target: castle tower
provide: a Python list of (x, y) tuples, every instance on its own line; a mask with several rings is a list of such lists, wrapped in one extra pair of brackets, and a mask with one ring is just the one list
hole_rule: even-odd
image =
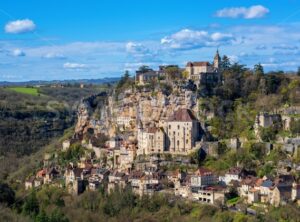
[(219, 54), (219, 51), (217, 50), (215, 55), (213, 64), (214, 68), (218, 70), (220, 67), (221, 62), (221, 58)]

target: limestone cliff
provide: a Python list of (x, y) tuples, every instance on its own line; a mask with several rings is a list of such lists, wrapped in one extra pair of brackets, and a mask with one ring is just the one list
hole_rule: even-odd
[(168, 96), (164, 95), (161, 91), (153, 92), (143, 92), (133, 91), (125, 92), (116, 99), (115, 100), (115, 95), (96, 95), (82, 100), (78, 109), (78, 119), (75, 130), (76, 135), (84, 135), (90, 127), (93, 129), (95, 133), (104, 133), (110, 136), (114, 136), (117, 131), (135, 139), (138, 127), (139, 126), (159, 126), (171, 116), (176, 109), (183, 108), (187, 108), (193, 110), (196, 115), (198, 114), (197, 96), (195, 92), (184, 90), (177, 90), (176, 92)]

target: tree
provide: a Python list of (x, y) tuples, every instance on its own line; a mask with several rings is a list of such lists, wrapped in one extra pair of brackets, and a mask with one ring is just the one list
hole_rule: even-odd
[(221, 63), (221, 69), (222, 71), (227, 70), (229, 69), (231, 65), (229, 57), (228, 58), (225, 54), (222, 58)]
[(182, 78), (184, 79), (188, 79), (188, 75), (189, 75), (188, 71), (184, 70), (181, 74)]
[(10, 205), (14, 203), (15, 199), (15, 192), (7, 185), (8, 184), (0, 183), (0, 203), (4, 203)]
[(35, 222), (48, 222), (49, 220), (44, 210), (42, 210), (42, 212), (41, 210), (37, 216), (36, 215)]
[(25, 200), (24, 204), (23, 205), (23, 213), (26, 215), (30, 215), (28, 216), (35, 217), (39, 212), (39, 204), (36, 195), (35, 191), (33, 191)]
[(171, 67), (167, 67), (165, 70), (166, 74), (168, 79), (172, 79), (173, 80), (179, 77), (180, 72), (178, 67), (176, 66), (169, 66)]
[(264, 128), (260, 128), (260, 135), (261, 139), (265, 142), (272, 142), (270, 141), (275, 140), (276, 136), (276, 130), (272, 127), (266, 127)]
[(152, 70), (149, 66), (145, 65), (143, 65), (139, 67), (138, 72), (143, 73), (145, 73)]
[(255, 65), (254, 68), (254, 74), (258, 76), (263, 76), (264, 75), (264, 71), (263, 66), (259, 63)]
[(299, 77), (300, 75), (300, 67), (298, 67), (297, 74)]
[(291, 131), (294, 135), (299, 134), (300, 134), (300, 120), (295, 120), (294, 118), (291, 122), (290, 131), (291, 129)]

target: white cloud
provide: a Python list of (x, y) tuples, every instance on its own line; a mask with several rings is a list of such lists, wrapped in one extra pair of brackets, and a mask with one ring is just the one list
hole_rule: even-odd
[(261, 5), (255, 5), (247, 8), (245, 7), (239, 7), (225, 8), (220, 10), (216, 12), (216, 16), (219, 17), (236, 18), (240, 18), (251, 19), (264, 17), (268, 12), (269, 14), (269, 9)]
[(145, 61), (150, 62), (157, 61), (157, 52), (154, 50), (152, 50), (145, 46), (144, 44), (132, 42), (128, 42), (125, 47), (126, 48), (126, 52), (136, 60), (140, 62), (144, 62)]
[(169, 36), (167, 36), (161, 39), (161, 44), (168, 47), (172, 49), (181, 49), (185, 50), (204, 47), (217, 46), (225, 44), (231, 44), (235, 42), (236, 42), (236, 40), (232, 34), (226, 33), (216, 32), (211, 34), (206, 31), (200, 30), (201, 31), (196, 30), (184, 29), (178, 32), (173, 34)]
[(263, 44), (256, 46), (255, 49), (260, 50), (266, 50), (267, 48), (268, 47), (264, 44)]
[(20, 49), (14, 49), (11, 53), (11, 55), (17, 57), (21, 57), (26, 56), (26, 53)]
[(239, 57), (235, 55), (229, 55), (228, 57), (231, 63), (234, 63), (239, 61)]
[(299, 48), (296, 46), (284, 44), (279, 44), (281, 45), (277, 45), (273, 46), (273, 49), (288, 50), (296, 50)]
[(65, 69), (80, 69), (87, 68), (87, 65), (86, 64), (74, 63), (66, 62), (68, 63), (64, 63), (63, 66)]
[(5, 29), (4, 27), (6, 33), (18, 34), (19, 33), (24, 33), (33, 31), (36, 27), (35, 23), (32, 20), (26, 19), (22, 20), (18, 20), (9, 22), (5, 25)]
[(44, 57), (42, 58), (51, 59), (63, 59), (67, 58), (63, 55), (58, 53), (47, 53), (41, 57)]

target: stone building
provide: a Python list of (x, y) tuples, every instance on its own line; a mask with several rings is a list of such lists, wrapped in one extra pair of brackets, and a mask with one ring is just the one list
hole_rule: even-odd
[(150, 69), (146, 71), (136, 71), (136, 77), (135, 79), (137, 84), (142, 85), (149, 83), (149, 82), (158, 80), (158, 72), (151, 69)]
[(271, 114), (264, 112), (260, 112), (256, 117), (254, 126), (254, 130), (256, 134), (257, 135), (258, 135), (260, 126), (261, 127), (264, 128), (270, 127), (275, 125), (273, 124), (281, 124), (281, 115), (279, 114)]
[(143, 155), (143, 154), (147, 155), (153, 153), (160, 153), (164, 152), (165, 148), (166, 139), (165, 138), (165, 133), (163, 129), (154, 127), (150, 127), (145, 129), (139, 129), (138, 132), (138, 155)]
[(207, 169), (203, 168), (199, 168), (192, 176), (191, 174), (191, 186), (194, 187), (199, 187), (203, 186), (212, 185), (216, 183), (217, 182), (217, 178), (216, 177), (213, 173), (213, 172)]
[(219, 52), (217, 50), (214, 60), (213, 64), (211, 64), (207, 61), (195, 62), (187, 62), (185, 70), (187, 71), (188, 75), (188, 79), (191, 79), (198, 85), (219, 83), (221, 80), (221, 75), (219, 71), (220, 67), (221, 59), (219, 55)]
[(77, 195), (83, 192), (84, 191), (83, 174), (83, 169), (79, 168), (68, 168), (65, 172), (65, 184), (67, 189), (70, 194)]
[(191, 152), (195, 146), (196, 142), (200, 140), (201, 133), (201, 128), (199, 122), (191, 110), (187, 109), (177, 109), (167, 122), (167, 139), (166, 143), (167, 147), (167, 151), (173, 154), (187, 154)]

